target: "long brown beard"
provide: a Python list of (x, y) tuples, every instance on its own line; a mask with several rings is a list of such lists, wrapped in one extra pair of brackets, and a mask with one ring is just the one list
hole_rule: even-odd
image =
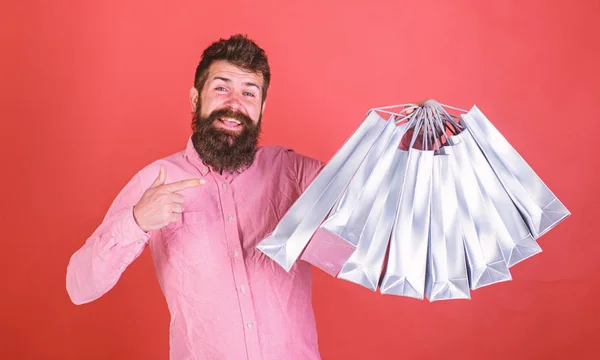
[[(194, 147), (205, 164), (220, 172), (233, 172), (242, 170), (248, 167), (252, 164), (255, 155), (260, 133), (260, 128), (261, 118), (256, 125), (255, 125), (249, 117), (242, 113), (229, 108), (216, 110), (211, 113), (208, 117), (204, 118), (200, 116), (200, 106), (195, 110), (192, 126), (193, 131), (192, 140)], [(237, 134), (231, 133), (225, 130), (215, 128), (213, 123), (220, 118), (230, 118), (241, 121), (243, 127), (242, 131)]]

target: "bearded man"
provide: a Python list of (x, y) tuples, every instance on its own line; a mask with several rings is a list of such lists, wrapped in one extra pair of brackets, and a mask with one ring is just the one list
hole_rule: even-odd
[(282, 147), (259, 147), (260, 126), (271, 75), (265, 51), (245, 36), (237, 35), (213, 43), (204, 52), (196, 71), (190, 97), (193, 115), (192, 133), (184, 150), (154, 162), (137, 172), (114, 200), (101, 224), (72, 256), (67, 269), (67, 290), (74, 304), (88, 303), (97, 299), (114, 287), (123, 272), (149, 246), (158, 280), (170, 312), (170, 359), (320, 359), (315, 322), (311, 300), (311, 270), (307, 263), (299, 260), (288, 273), (255, 248), (274, 229), (278, 221), (317, 175), (324, 163)]

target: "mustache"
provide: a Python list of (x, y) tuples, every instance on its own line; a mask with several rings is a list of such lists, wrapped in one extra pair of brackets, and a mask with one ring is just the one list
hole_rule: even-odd
[(208, 117), (207, 121), (210, 125), (215, 121), (220, 118), (229, 118), (240, 121), (246, 128), (255, 126), (253, 122), (248, 116), (243, 113), (239, 111), (234, 110), (230, 108), (225, 108), (223, 109), (214, 110)]

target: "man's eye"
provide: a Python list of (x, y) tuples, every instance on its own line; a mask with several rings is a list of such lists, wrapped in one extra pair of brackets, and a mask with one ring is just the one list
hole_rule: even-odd
[(251, 92), (244, 92), (244, 96), (255, 97), (255, 95)]
[(216, 87), (215, 90), (220, 91), (224, 91), (227, 89), (223, 87)]

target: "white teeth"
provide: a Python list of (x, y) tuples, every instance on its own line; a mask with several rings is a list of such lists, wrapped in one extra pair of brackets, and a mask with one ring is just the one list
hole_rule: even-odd
[(242, 123), (239, 121), (234, 119), (226, 118), (227, 119), (222, 119), (223, 121), (232, 122), (236, 123), (236, 124), (240, 125)]

